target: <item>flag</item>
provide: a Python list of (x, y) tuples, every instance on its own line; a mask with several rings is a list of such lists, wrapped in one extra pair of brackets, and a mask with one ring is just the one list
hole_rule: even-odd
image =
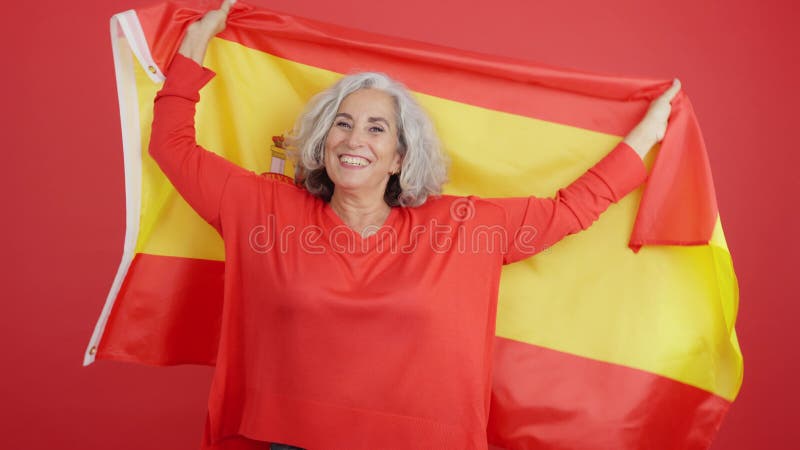
[[(742, 358), (734, 328), (738, 304), (738, 286), (719, 217), (706, 150), (689, 98), (682, 92), (676, 97), (666, 137), (645, 161), (651, 171), (646, 184), (611, 207), (590, 229), (569, 237), (532, 258), (505, 267), (501, 278), (488, 442), (495, 449), (707, 449), (742, 383)], [(365, 70), (385, 72), (407, 85), (432, 118), (452, 163), (445, 193), (486, 197), (552, 196), (610, 151), (643, 116), (651, 100), (667, 89), (672, 80), (618, 77), (580, 72), (383, 36), (282, 14), (236, 2), (225, 31), (211, 41), (204, 64), (219, 74), (203, 90), (196, 118), (199, 144), (250, 170), (263, 174), (276, 167), (291, 177), (293, 170), (272, 140), (288, 131), (308, 99), (346, 74)], [(224, 250), (220, 236), (185, 203), (147, 153), (153, 101), (187, 25), (219, 4), (215, 1), (165, 3), (115, 15), (110, 23), (123, 137), (127, 217), (123, 258), (84, 356), (84, 365), (103, 359), (162, 365), (215, 363), (223, 298)]]

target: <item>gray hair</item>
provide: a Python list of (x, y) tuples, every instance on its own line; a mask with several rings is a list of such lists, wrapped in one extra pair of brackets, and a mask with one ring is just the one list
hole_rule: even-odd
[(423, 204), (430, 195), (440, 195), (443, 184), (447, 181), (447, 170), (448, 160), (441, 150), (439, 141), (430, 118), (402, 84), (381, 73), (363, 72), (344, 77), (329, 88), (313, 97), (297, 121), (287, 139), (296, 168), (295, 182), (304, 185), (308, 192), (330, 202), (334, 186), (325, 169), (323, 155), (325, 140), (343, 99), (353, 92), (362, 89), (376, 89), (386, 92), (394, 99), (397, 115), (396, 120), (398, 131), (398, 151), (402, 158), (400, 173), (390, 176), (384, 196), (385, 202), (391, 206), (418, 206)]

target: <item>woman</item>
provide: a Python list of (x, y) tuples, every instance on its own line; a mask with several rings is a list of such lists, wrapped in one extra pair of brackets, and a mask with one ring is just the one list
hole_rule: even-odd
[(487, 449), (486, 432), (491, 384), (492, 348), (501, 267), (533, 255), (567, 235), (585, 229), (608, 207), (643, 182), (647, 174), (640, 158), (663, 137), (670, 112), (670, 101), (680, 88), (678, 81), (652, 104), (645, 117), (612, 152), (554, 198), (487, 199), (439, 195), (445, 176), (444, 162), (429, 120), (403, 87), (379, 74), (349, 75), (313, 99), (297, 123), (291, 138), (303, 187), (255, 175), (196, 145), (193, 118), (200, 88), (215, 75), (201, 66), (209, 39), (224, 28), (230, 5), (228, 1), (189, 27), (155, 102), (150, 153), (188, 203), (223, 236), (226, 251), (225, 294), (220, 343), (202, 448), (225, 449), (264, 449), (277, 442), (313, 449)]

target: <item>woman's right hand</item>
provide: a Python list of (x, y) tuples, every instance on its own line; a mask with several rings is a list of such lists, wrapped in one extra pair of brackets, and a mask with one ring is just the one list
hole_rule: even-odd
[(202, 66), (208, 43), (215, 35), (225, 29), (227, 17), (231, 7), (236, 0), (223, 0), (219, 9), (209, 11), (199, 20), (189, 25), (186, 33), (178, 51), (181, 54), (192, 59)]
[(672, 110), (671, 103), (681, 88), (681, 83), (679, 79), (675, 78), (672, 85), (661, 95), (652, 101), (644, 117), (623, 140), (640, 155), (644, 159), (646, 155), (654, 145), (661, 141), (664, 137), (670, 115)]

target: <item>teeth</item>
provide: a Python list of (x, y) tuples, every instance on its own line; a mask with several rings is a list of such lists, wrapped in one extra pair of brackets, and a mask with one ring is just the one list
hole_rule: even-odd
[(340, 161), (345, 164), (360, 166), (365, 166), (369, 164), (369, 161), (364, 158), (352, 156), (344, 155), (340, 157)]

